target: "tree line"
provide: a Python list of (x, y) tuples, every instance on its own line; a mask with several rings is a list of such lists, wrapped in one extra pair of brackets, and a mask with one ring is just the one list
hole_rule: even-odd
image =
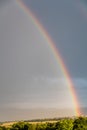
[(3, 126), (1, 124), (0, 129), (1, 130), (87, 130), (87, 117), (79, 117), (74, 119), (67, 118), (69, 119), (61, 119), (56, 122), (53, 122), (49, 123), (51, 122), (39, 123), (35, 123), (31, 124), (33, 123), (23, 122), (19, 122), (15, 123), (9, 127)]

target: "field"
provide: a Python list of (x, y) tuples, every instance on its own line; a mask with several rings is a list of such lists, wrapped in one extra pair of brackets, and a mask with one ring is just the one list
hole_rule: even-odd
[[(42, 124), (49, 123), (56, 123), (58, 121), (56, 120), (49, 120), (45, 121), (27, 121), (27, 123), (32, 124), (36, 124), (34, 125), (39, 124), (44, 123)], [(2, 126), (9, 127), (18, 122), (19, 121), (14, 121), (12, 122), (5, 122), (0, 125)], [(26, 122), (26, 121), (25, 120), (25, 122)]]
[(87, 117), (77, 117), (75, 118), (67, 118), (55, 119), (51, 120), (53, 119), (48, 120), (46, 119), (47, 120), (43, 120), (27, 121), (19, 121), (7, 122), (3, 122), (0, 126), (0, 130), (87, 130)]

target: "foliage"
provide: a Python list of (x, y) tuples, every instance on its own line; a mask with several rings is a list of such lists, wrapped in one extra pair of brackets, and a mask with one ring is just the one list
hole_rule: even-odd
[(56, 130), (72, 130), (73, 128), (73, 120), (71, 119), (66, 119), (68, 120), (65, 119), (63, 120), (62, 120), (56, 123)]
[(34, 123), (32, 124), (31, 122), (31, 124), (27, 122), (19, 122), (15, 123), (11, 126), (7, 128), (8, 127), (2, 126), (0, 126), (0, 130), (87, 130), (87, 117), (78, 117), (80, 118), (72, 119), (68, 119), (70, 118), (64, 119), (58, 120), (58, 121), (54, 123), (53, 122), (49, 123), (51, 122), (47, 122), (43, 123), (44, 122), (41, 123), (39, 122), (35, 124)]
[(13, 124), (11, 128), (11, 130), (28, 130), (32, 129), (32, 125), (28, 123), (24, 122), (19, 122), (14, 124)]
[(0, 126), (0, 130), (8, 130), (10, 129), (3, 126)]
[(42, 123), (38, 124), (36, 124), (36, 129), (34, 130), (46, 130), (47, 124), (45, 122), (44, 124)]
[(73, 129), (74, 130), (87, 130), (87, 117), (82, 118), (84, 117), (80, 117), (75, 120), (73, 126), (74, 124)]

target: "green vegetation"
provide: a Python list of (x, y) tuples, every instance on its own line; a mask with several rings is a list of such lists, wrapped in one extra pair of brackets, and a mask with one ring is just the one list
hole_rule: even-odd
[(30, 121), (30, 123), (23, 121), (25, 122), (19, 122), (15, 123), (12, 125), (11, 125), (8, 127), (2, 125), (0, 126), (0, 130), (87, 130), (87, 117), (77, 117), (79, 118), (72, 119), (68, 118), (62, 119), (60, 119), (55, 122), (43, 122), (31, 123)]

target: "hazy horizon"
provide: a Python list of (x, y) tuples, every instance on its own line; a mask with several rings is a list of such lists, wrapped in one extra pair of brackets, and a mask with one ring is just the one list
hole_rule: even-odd
[[(43, 119), (52, 119), (56, 118), (71, 117), (71, 118), (77, 115), (73, 114), (71, 113), (73, 113), (73, 109), (65, 108), (60, 109), (58, 108), (38, 108), (34, 109), (36, 108), (31, 109), (33, 108), (29, 109), (19, 109), (17, 108), (13, 109), (15, 108), (6, 109), (8, 108), (4, 109), (6, 108), (2, 109), (0, 107), (0, 111), (2, 111), (2, 113), (0, 115), (0, 122), (10, 121), (14, 121), (27, 120)], [(87, 114), (87, 107), (82, 107), (84, 108), (79, 108), (83, 111), (82, 112), (81, 114), (86, 116)]]

